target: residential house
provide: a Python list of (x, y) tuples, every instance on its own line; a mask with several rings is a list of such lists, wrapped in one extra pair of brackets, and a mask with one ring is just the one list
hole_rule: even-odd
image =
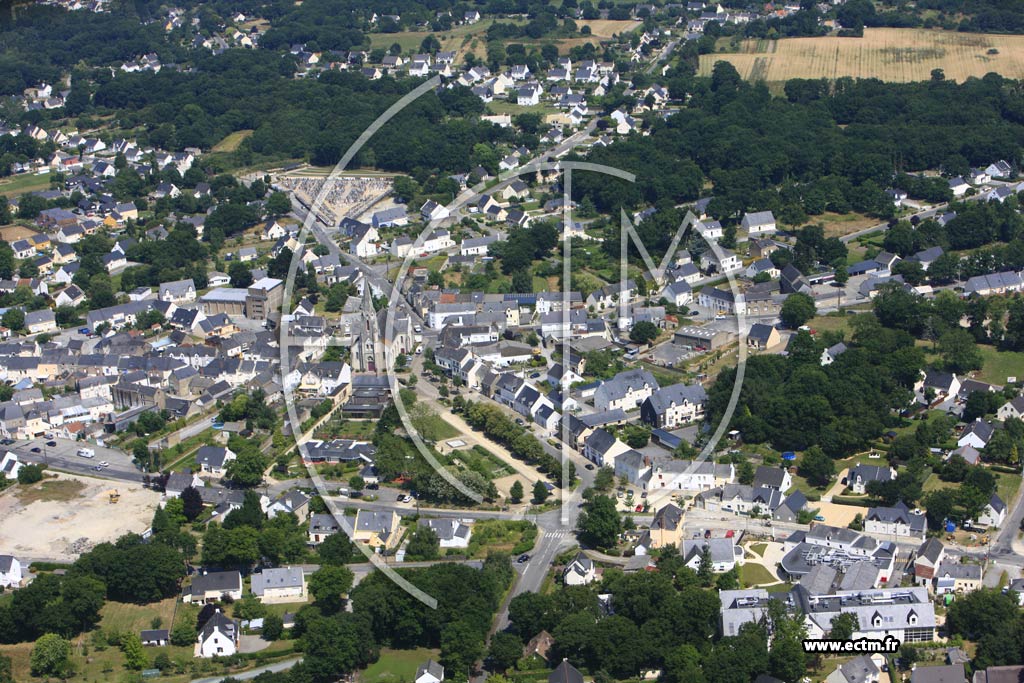
[(418, 667), (413, 683), (441, 683), (445, 680), (444, 667), (432, 659), (428, 659), (426, 662)]
[(754, 488), (761, 487), (777, 490), (784, 493), (792, 487), (792, 477), (787, 468), (761, 465), (756, 470), (753, 484)]
[(238, 650), (240, 631), (238, 621), (225, 617), (218, 609), (203, 626), (198, 633), (198, 638), (195, 650), (195, 656), (204, 658), (233, 656)]
[(686, 385), (681, 383), (655, 390), (641, 403), (641, 420), (655, 427), (670, 430), (703, 418), (707, 399), (706, 391), (699, 385)]
[(926, 540), (918, 549), (914, 557), (914, 575), (915, 583), (919, 585), (931, 585), (933, 580), (937, 575), (937, 571), (945, 556), (943, 543), (937, 538), (932, 537)]
[(858, 655), (851, 660), (844, 662), (825, 678), (825, 683), (879, 683), (881, 670), (869, 655)]
[(23, 568), (21, 562), (13, 555), (0, 555), (0, 588), (8, 589), (20, 586), (23, 579)]
[(778, 330), (772, 325), (761, 323), (754, 323), (747, 335), (747, 345), (749, 349), (760, 351), (769, 351), (781, 347), (782, 343), (782, 339)]
[(965, 672), (963, 664), (953, 664), (949, 665), (929, 666), (917, 666), (911, 674), (910, 683), (967, 683)]
[(191, 604), (201, 604), (217, 602), (227, 596), (234, 600), (238, 600), (242, 598), (243, 583), (241, 575), (238, 571), (221, 571), (204, 573), (194, 576), (191, 584), (185, 587), (182, 594), (182, 601)]
[(747, 231), (748, 235), (753, 238), (776, 232), (776, 219), (771, 211), (760, 211), (762, 212), (745, 213), (741, 223), (742, 228)]
[(195, 302), (196, 298), (196, 288), (193, 280), (190, 278), (181, 280), (163, 283), (160, 284), (158, 297), (160, 301), (178, 304)]
[(980, 528), (997, 527), (1001, 527), (1007, 516), (1007, 505), (997, 494), (993, 493), (989, 501), (979, 515), (977, 520), (974, 520), (971, 526)]
[(1001, 406), (997, 412), (997, 418), (1001, 421), (1005, 421), (1009, 419), (1020, 419), (1024, 418), (1024, 394), (1014, 398)]
[(229, 462), (236, 459), (237, 455), (228, 448), (207, 445), (200, 448), (196, 453), (195, 460), (201, 471), (220, 475), (224, 473)]
[(980, 451), (985, 448), (993, 436), (995, 429), (992, 424), (979, 417), (973, 422), (968, 425), (961, 434), (957, 442), (958, 447), (963, 447), (969, 445)]
[(339, 532), (341, 528), (339, 523), (335, 518), (333, 514), (327, 513), (325, 514), (315, 513), (310, 516), (308, 527), (308, 542), (312, 545), (318, 545), (324, 541), (327, 537)]
[(983, 576), (983, 567), (979, 564), (960, 562), (953, 558), (946, 557), (936, 571), (934, 581), (936, 595), (944, 595), (950, 593), (965, 593), (974, 591), (981, 587)]
[(917, 538), (923, 542), (927, 528), (925, 516), (921, 511), (913, 512), (900, 500), (894, 507), (870, 507), (864, 519), (864, 530), (873, 533), (904, 537)]
[(393, 511), (359, 510), (356, 517), (352, 539), (356, 542), (361, 542), (375, 549), (384, 548), (394, 544), (398, 539), (398, 532), (400, 521), (398, 515)]
[(682, 542), (682, 554), (684, 563), (695, 571), (699, 569), (705, 553), (709, 554), (713, 573), (724, 573), (743, 563), (743, 549), (735, 545), (734, 538), (713, 538), (709, 539), (687, 539)]
[(472, 534), (472, 526), (462, 520), (449, 518), (441, 519), (420, 519), (420, 525), (432, 529), (438, 538), (441, 548), (467, 548)]
[(617, 409), (629, 410), (637, 407), (648, 398), (660, 387), (649, 371), (639, 368), (618, 373), (611, 379), (601, 383), (594, 395), (594, 405), (597, 410), (602, 411)]
[(867, 491), (867, 486), (869, 482), (874, 481), (885, 482), (894, 480), (896, 476), (895, 470), (889, 466), (879, 466), (859, 464), (849, 469), (846, 479), (846, 485), (854, 494), (865, 494)]
[(143, 646), (148, 647), (163, 647), (170, 643), (169, 629), (154, 629), (152, 630), (142, 630), (140, 633), (140, 640)]
[(307, 589), (305, 576), (302, 567), (284, 567), (280, 568), (268, 568), (252, 575), (251, 580), (251, 591), (263, 604), (270, 604), (296, 602), (304, 602), (307, 597)]
[(648, 530), (641, 535), (641, 539), (636, 551), (641, 554), (645, 554), (651, 550), (678, 547), (682, 539), (684, 527), (684, 514), (682, 509), (673, 504), (669, 503), (660, 508), (656, 512)]
[(563, 583), (570, 586), (587, 585), (593, 582), (597, 579), (597, 570), (592, 560), (582, 553), (578, 553), (565, 569), (563, 573)]

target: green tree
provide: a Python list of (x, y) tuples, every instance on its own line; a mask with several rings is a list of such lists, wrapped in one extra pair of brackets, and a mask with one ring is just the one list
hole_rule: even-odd
[(606, 466), (600, 468), (596, 473), (593, 486), (595, 490), (602, 492), (610, 491), (614, 485), (615, 479), (614, 470), (610, 467)]
[(542, 481), (538, 480), (533, 487), (533, 502), (537, 504), (542, 504), (550, 495), (548, 490)]
[(59, 678), (68, 678), (72, 672), (72, 665), (70, 660), (71, 650), (70, 642), (53, 633), (48, 633), (41, 636), (34, 644), (30, 657), (30, 669), (33, 676), (51, 676)]
[(191, 646), (195, 644), (197, 637), (197, 632), (195, 623), (190, 620), (184, 620), (175, 626), (170, 633), (171, 644), (180, 647)]
[(965, 373), (972, 370), (976, 370), (982, 368), (982, 356), (973, 336), (967, 330), (957, 327), (942, 334), (938, 341), (938, 348), (945, 370), (956, 373)]
[(597, 495), (586, 503), (578, 521), (579, 536), (582, 542), (593, 547), (602, 548), (608, 548), (613, 546), (622, 530), (622, 522), (616, 507), (615, 499), (604, 495)]
[(226, 470), (226, 474), (229, 479), (240, 486), (247, 487), (254, 487), (262, 484), (264, 472), (268, 466), (267, 457), (257, 450), (249, 450), (238, 453), (234, 460), (229, 461)]
[(789, 329), (795, 329), (803, 325), (809, 320), (815, 316), (816, 310), (814, 299), (809, 295), (797, 292), (789, 295), (784, 302), (780, 311), (780, 319)]
[(355, 575), (347, 567), (339, 566), (325, 566), (310, 576), (308, 586), (310, 593), (325, 612), (336, 612), (341, 610), (343, 597), (351, 590)]
[(819, 446), (813, 446), (804, 453), (799, 468), (800, 473), (813, 485), (819, 487), (825, 487), (835, 475), (835, 463)]
[(0, 683), (14, 683), (12, 664), (10, 657), (4, 655), (0, 655)]
[(705, 547), (702, 552), (697, 572), (698, 576), (702, 585), (709, 588), (714, 582), (714, 574), (713, 563), (709, 548)]
[(145, 653), (143, 645), (138, 634), (133, 632), (122, 634), (120, 642), (120, 648), (125, 656), (125, 667), (132, 670), (141, 670), (147, 667), (148, 663), (148, 658)]
[(362, 491), (365, 487), (365, 480), (361, 476), (357, 475), (353, 475), (348, 482), (350, 489), (354, 491)]
[(630, 340), (638, 344), (648, 344), (654, 341), (658, 336), (660, 332), (659, 328), (654, 323), (647, 321), (641, 321), (634, 325), (630, 332)]
[(434, 560), (439, 556), (440, 542), (436, 532), (431, 528), (427, 526), (419, 525), (410, 537), (406, 550), (406, 557), (411, 561), (417, 561)]
[(322, 564), (339, 566), (349, 563), (355, 554), (356, 550), (348, 536), (343, 533), (336, 533), (326, 538), (317, 548), (317, 552), (320, 558)]
[(264, 640), (273, 641), (280, 639), (284, 631), (284, 627), (282, 617), (272, 612), (264, 617), (261, 633)]
[(247, 288), (253, 283), (253, 279), (251, 271), (247, 264), (241, 261), (233, 261), (229, 267), (228, 272), (231, 282), (231, 286), (237, 288)]
[(183, 503), (183, 512), (186, 520), (190, 522), (195, 520), (202, 513), (203, 507), (203, 503), (201, 495), (198, 490), (192, 486), (188, 486), (182, 492), (180, 497)]
[(498, 632), (492, 637), (488, 657), (491, 671), (503, 672), (513, 667), (521, 656), (523, 651), (523, 640), (517, 635), (510, 632)]
[(852, 639), (853, 633), (858, 629), (857, 616), (851, 613), (842, 613), (832, 618), (831, 623), (831, 629), (828, 637), (835, 640), (848, 640)]
[(0, 318), (0, 323), (9, 329), (16, 332), (25, 328), (25, 314), (23, 310), (16, 308), (9, 308)]
[(274, 191), (267, 199), (265, 205), (265, 209), (270, 216), (281, 216), (289, 213), (292, 209), (291, 201), (287, 193), (279, 191)]
[(523, 484), (518, 479), (513, 482), (510, 488), (509, 494), (510, 500), (514, 503), (519, 503), (522, 499), (524, 495)]

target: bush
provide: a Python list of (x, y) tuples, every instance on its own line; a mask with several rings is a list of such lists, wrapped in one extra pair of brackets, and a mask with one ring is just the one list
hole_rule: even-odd
[(22, 465), (18, 472), (17, 478), (19, 484), (26, 485), (36, 483), (43, 479), (43, 465)]

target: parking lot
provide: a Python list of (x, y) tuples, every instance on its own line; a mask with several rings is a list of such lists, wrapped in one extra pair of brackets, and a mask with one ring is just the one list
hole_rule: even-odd
[[(28, 463), (44, 463), (49, 467), (77, 474), (134, 482), (142, 482), (143, 474), (136, 468), (130, 455), (118, 449), (99, 446), (90, 443), (59, 438), (49, 439), (42, 437), (31, 440), (20, 440), (6, 447), (18, 454), (20, 461)], [(77, 451), (83, 448), (90, 448), (96, 452), (92, 459), (76, 455)], [(101, 462), (109, 463), (107, 467), (100, 467)]]

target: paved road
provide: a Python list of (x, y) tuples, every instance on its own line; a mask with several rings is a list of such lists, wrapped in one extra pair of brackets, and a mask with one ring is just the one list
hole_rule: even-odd
[(679, 40), (673, 40), (668, 43), (655, 60), (653, 60), (649, 66), (645, 70), (645, 74), (651, 74), (657, 67), (665, 62), (669, 58), (680, 42)]
[(302, 661), (302, 657), (297, 657), (287, 660), (259, 667), (240, 673), (234, 674), (227, 676), (217, 676), (198, 679), (194, 679), (191, 683), (221, 683), (226, 680), (230, 679), (235, 680), (250, 680), (266, 672), (276, 673), (290, 669), (298, 663)]

